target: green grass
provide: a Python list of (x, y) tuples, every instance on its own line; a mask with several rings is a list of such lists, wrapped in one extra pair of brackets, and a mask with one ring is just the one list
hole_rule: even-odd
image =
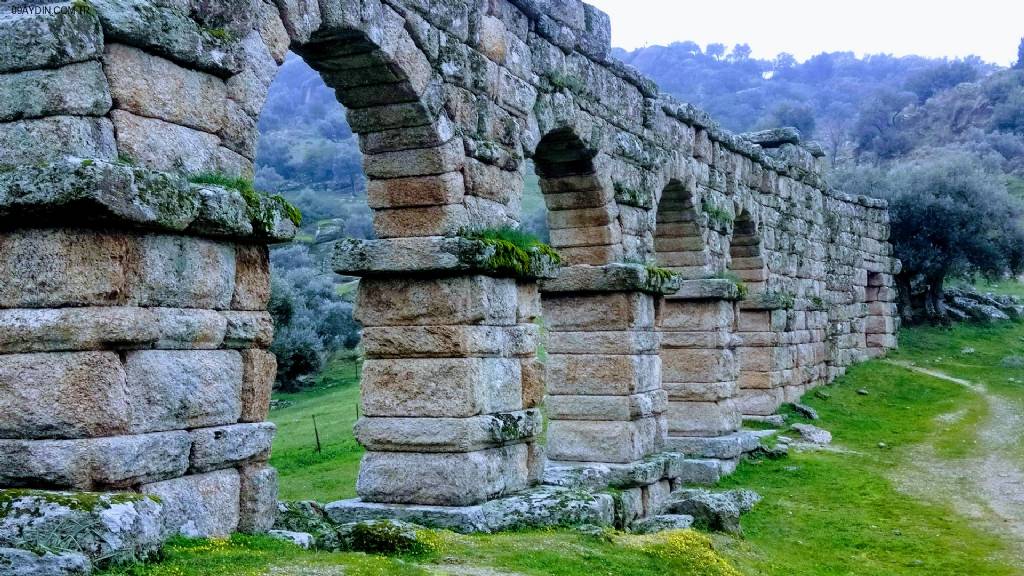
[(994, 281), (983, 278), (979, 278), (972, 284), (968, 284), (967, 287), (972, 287), (983, 293), (991, 292), (998, 295), (1007, 295), (1024, 298), (1024, 283), (1011, 280), (998, 280)]
[[(802, 400), (820, 412), (821, 425), (832, 431), (835, 443), (858, 454), (818, 452), (794, 453), (788, 459), (745, 462), (722, 486), (752, 488), (764, 496), (764, 501), (742, 520), (746, 540), (729, 542), (725, 552), (745, 573), (790, 575), (1017, 574), (1000, 556), (1008, 552), (997, 536), (980, 532), (946, 506), (924, 503), (897, 491), (888, 474), (902, 464), (907, 449), (935, 434), (951, 444), (973, 443), (969, 420), (944, 429), (936, 423), (935, 416), (966, 407), (980, 408), (984, 401), (959, 385), (912, 372), (905, 368), (873, 362), (853, 368), (841, 383), (828, 389), (832, 397), (824, 399), (808, 394)], [(865, 387), (870, 393), (864, 397), (855, 391)]]
[[(315, 499), (321, 502), (328, 502), (355, 496), (355, 480), (363, 450), (353, 436), (352, 429), (357, 417), (356, 412), (359, 400), (359, 362), (352, 356), (338, 355), (331, 359), (312, 390), (291, 394), (275, 393), (275, 399), (290, 402), (289, 406), (271, 411), (270, 418), (279, 428), (274, 441), (271, 464), (278, 469), (280, 484), (280, 498), (287, 500)], [(317, 453), (313, 419), (315, 415), (321, 443), (321, 452)]]

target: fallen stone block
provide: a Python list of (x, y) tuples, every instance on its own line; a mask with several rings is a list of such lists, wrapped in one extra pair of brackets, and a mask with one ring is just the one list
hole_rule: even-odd
[(663, 531), (688, 529), (692, 527), (694, 523), (694, 517), (686, 514), (662, 514), (641, 520), (635, 523), (630, 526), (630, 532), (637, 534), (649, 534)]
[(18, 548), (12, 548), (0, 547), (0, 574), (15, 576), (87, 576), (92, 573), (92, 565), (88, 558), (82, 554), (70, 552), (62, 552), (58, 553), (46, 552), (39, 554), (35, 552)]
[(291, 543), (304, 549), (309, 549), (314, 547), (315, 541), (314, 537), (310, 533), (281, 530), (268, 530), (267, 535), (276, 539)]
[(713, 530), (734, 533), (741, 533), (740, 516), (751, 509), (762, 499), (758, 494), (749, 490), (735, 490), (716, 492), (704, 489), (682, 489), (672, 493), (666, 505), (666, 512), (674, 514), (685, 514), (693, 517), (695, 525)]
[[(155, 499), (135, 493), (60, 492), (36, 490), (0, 490), (0, 512), (0, 547), (15, 547), (29, 549), (59, 548), (71, 557), (62, 559), (53, 554), (36, 555), (35, 562), (26, 557), (16, 559), (15, 566), (22, 562), (24, 571), (5, 572), (3, 562), (4, 554), (0, 553), (0, 574), (79, 574), (75, 570), (84, 565), (87, 573), (92, 560), (98, 567), (120, 561), (143, 561), (155, 555), (164, 540), (161, 521), (164, 506)], [(29, 569), (43, 570), (43, 566), (53, 571), (33, 572)]]

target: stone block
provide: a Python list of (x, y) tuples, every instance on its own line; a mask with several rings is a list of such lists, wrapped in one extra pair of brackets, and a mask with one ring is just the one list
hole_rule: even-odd
[(0, 438), (69, 438), (118, 435), (128, 431), (128, 401), (125, 386), (125, 371), (116, 352), (64, 352), (60, 353), (21, 354), (0, 355), (0, 410), (5, 416), (0, 422)]
[[(735, 283), (727, 279), (690, 279), (682, 282), (679, 290), (673, 294), (666, 295), (666, 300), (735, 300), (739, 298), (739, 290)], [(699, 248), (703, 248), (703, 242), (700, 242)]]
[[(115, 108), (110, 114), (117, 134), (117, 152), (103, 157), (112, 158), (117, 155), (131, 158), (141, 165), (156, 170), (192, 174), (208, 172), (217, 172), (236, 177), (251, 177), (253, 172), (252, 162), (235, 152), (221, 145), (221, 140), (216, 135), (156, 119), (139, 116)], [(89, 154), (78, 154), (85, 157), (94, 156)]]
[(543, 403), (546, 390), (546, 370), (544, 362), (536, 358), (520, 358), (522, 389), (522, 402), (523, 408), (533, 408), (539, 406)]
[(875, 347), (893, 349), (898, 347), (898, 339), (896, 335), (892, 334), (868, 334), (866, 337), (866, 344), (870, 347)]
[(726, 329), (718, 329), (700, 332), (687, 332), (665, 331), (660, 332), (661, 340), (661, 346), (665, 354), (671, 354), (673, 349), (683, 348), (688, 349), (732, 349), (744, 342), (741, 337)]
[(774, 371), (768, 372), (748, 371), (744, 370), (740, 372), (738, 380), (741, 389), (770, 389), (780, 387), (788, 383), (792, 375), (792, 371)]
[(131, 431), (135, 433), (223, 425), (238, 422), (241, 412), (240, 392), (243, 374), (241, 355), (235, 350), (209, 350), (205, 351), (138, 351), (126, 353), (125, 363)]
[(662, 385), (663, 389), (672, 400), (700, 401), (716, 401), (734, 397), (739, 392), (739, 386), (735, 380), (720, 382), (676, 382), (664, 381)]
[(143, 255), (141, 266), (138, 290), (139, 305), (187, 308), (226, 309), (231, 305), (236, 271), (234, 247), (230, 244), (193, 237), (162, 235), (141, 236), (139, 248)]
[(461, 203), (465, 194), (465, 187), (462, 172), (450, 172), (436, 175), (386, 179), (370, 179), (367, 183), (367, 201), (370, 208), (377, 209), (454, 204)]
[(784, 390), (781, 388), (772, 388), (770, 389), (741, 389), (736, 398), (739, 409), (743, 415), (749, 415), (766, 416), (774, 414), (784, 401)]
[(368, 416), (427, 417), (466, 417), (497, 412), (518, 410), (522, 408), (521, 365), (517, 359), (494, 358), (444, 358), (434, 359), (366, 360), (363, 365), (362, 380), (362, 411)]
[(624, 529), (644, 516), (643, 488), (636, 487), (622, 490), (615, 495), (615, 524), (617, 528)]
[(227, 322), (224, 316), (215, 311), (199, 309), (165, 308), (135, 308), (141, 317), (149, 316), (159, 334), (159, 338), (152, 347), (163, 349), (217, 349), (223, 344), (226, 332)]
[(645, 418), (627, 422), (617, 421), (604, 421), (554, 420), (550, 421), (547, 433), (547, 449), (549, 457), (556, 460), (598, 462), (627, 463), (641, 459), (657, 450), (658, 446), (657, 431), (657, 423), (654, 418)]
[(741, 427), (741, 415), (735, 402), (731, 399), (714, 402), (670, 401), (665, 415), (667, 419), (669, 436), (719, 436), (734, 432)]
[(557, 331), (549, 333), (546, 349), (550, 354), (652, 354), (657, 353), (662, 334), (652, 331)]
[(669, 499), (671, 491), (670, 481), (666, 480), (661, 480), (643, 488), (642, 493), (644, 509), (644, 516), (654, 516), (660, 514), (664, 509)]
[(139, 116), (149, 117), (215, 134), (223, 127), (225, 119), (226, 90), (224, 82), (215, 76), (185, 68), (165, 59), (123, 44), (109, 44), (105, 46), (104, 69), (109, 80), (111, 93), (115, 106)]
[(362, 345), (366, 358), (466, 357), (521, 357), (532, 356), (536, 351), (540, 339), (539, 326), (532, 324), (519, 324), (511, 326), (390, 326), (366, 327), (363, 332)]
[(617, 330), (630, 331), (635, 330), (644, 331), (653, 329), (655, 317), (653, 297), (639, 292), (624, 292), (620, 293), (576, 294), (557, 295), (542, 293), (545, 323), (552, 332), (571, 331), (606, 331)]
[(618, 207), (614, 204), (606, 204), (599, 207), (549, 211), (547, 217), (548, 226), (552, 229), (598, 227), (607, 225), (616, 221), (618, 216)]
[(740, 365), (733, 351), (728, 349), (667, 349), (662, 351), (662, 377), (665, 382), (686, 383), (709, 383), (735, 381), (739, 375)]
[(167, 534), (179, 534), (189, 537), (227, 537), (239, 527), (240, 482), (239, 474), (234, 468), (203, 474), (191, 475), (142, 486), (141, 493), (158, 497), (164, 508), (164, 528)]
[(120, 305), (130, 303), (137, 281), (139, 260), (137, 243), (129, 236), (84, 230), (30, 229), (0, 234), (0, 274), (5, 280), (0, 286), (0, 307), (19, 308)]
[(766, 372), (792, 369), (795, 365), (793, 349), (789, 347), (781, 346), (779, 347), (742, 347), (737, 349), (736, 353), (739, 357), (739, 363), (743, 371), (755, 371)]
[(117, 156), (112, 123), (104, 117), (68, 116), (50, 116), (45, 118), (14, 121), (0, 124), (0, 165), (23, 165), (57, 161), (69, 156), (81, 158), (113, 159)]
[(366, 452), (361, 463), (356, 489), (360, 497), (371, 502), (457, 506), (477, 504), (498, 496), (514, 493), (527, 487), (528, 467), (528, 448), (524, 443), (486, 450), (460, 453)]
[(269, 457), (272, 441), (277, 427), (271, 422), (262, 422), (193, 429), (189, 431), (192, 444), (189, 472), (194, 474), (232, 467), (249, 463), (264, 463)]
[(517, 285), (517, 322), (534, 324), (543, 314), (541, 298), (537, 283), (533, 282), (522, 282)]
[(241, 532), (250, 533), (267, 533), (272, 529), (277, 518), (278, 492), (278, 476), (275, 468), (262, 464), (243, 465), (238, 471), (240, 483), (239, 498), (239, 520), (237, 529)]
[(92, 573), (91, 562), (86, 555), (75, 552), (44, 552), (38, 555), (36, 552), (20, 548), (0, 547), (0, 568), (4, 568), (4, 574), (20, 576), (87, 576)]
[(403, 505), (369, 502), (356, 498), (329, 503), (324, 508), (324, 512), (329, 520), (336, 525), (386, 518), (415, 523), (427, 527), (450, 530), (461, 533), (488, 532), (489, 528), (480, 505), (460, 506)]
[(384, 279), (368, 278), (360, 281), (355, 308), (356, 319), (366, 326), (445, 325), (468, 324), (501, 325), (512, 325), (516, 323), (517, 292), (515, 280), (476, 275), (433, 279), (397, 278)]
[(661, 378), (661, 359), (655, 355), (578, 355), (552, 354), (547, 357), (545, 380), (547, 384), (548, 393), (552, 395), (620, 395), (624, 396), (656, 390), (660, 388)]
[[(653, 274), (647, 267), (637, 264), (614, 263), (600, 266), (582, 265), (567, 266), (560, 269), (555, 278), (545, 279), (541, 282), (541, 291), (545, 293), (610, 292), (644, 292), (654, 294), (670, 293), (678, 290), (680, 280), (676, 275), (664, 276)], [(553, 239), (556, 231), (552, 230)]]
[(103, 35), (99, 20), (95, 14), (79, 10), (67, 10), (59, 14), (39, 13), (16, 14), (8, 10), (0, 22), (0, 72), (37, 68), (50, 68), (97, 58), (102, 53)]
[(671, 460), (666, 470), (666, 475), (673, 483), (710, 485), (717, 484), (721, 477), (721, 461), (713, 458), (705, 459), (698, 459), (679, 457)]
[(622, 260), (624, 257), (624, 251), (623, 246), (619, 244), (613, 245), (594, 246), (574, 247), (567, 247), (559, 248), (558, 252), (562, 258), (563, 262), (569, 265), (593, 265), (598, 266)]
[(85, 62), (52, 69), (27, 71), (9, 74), (0, 74), (0, 122), (57, 115), (94, 116), (104, 116), (112, 105), (106, 78), (99, 62)]
[(234, 291), (230, 305), (233, 310), (266, 311), (270, 296), (270, 273), (269, 250), (264, 244), (237, 244), (235, 250), (236, 261), (235, 268)]
[(660, 326), (663, 331), (713, 331), (733, 326), (734, 316), (733, 307), (731, 302), (719, 300), (690, 301), (666, 300), (662, 307), (660, 319)]
[(553, 395), (548, 397), (545, 402), (546, 413), (551, 420), (627, 421), (654, 416), (663, 413), (667, 406), (668, 397), (663, 389), (626, 396), (581, 396)]
[(99, 350), (115, 348), (150, 347), (161, 338), (159, 327), (154, 323), (152, 314), (147, 310), (129, 307), (86, 307), (80, 308), (32, 309), (0, 309), (0, 354), (78, 350)]
[(523, 442), (532, 439), (542, 431), (543, 419), (538, 409), (491, 414), (464, 418), (419, 418), (363, 417), (355, 424), (355, 436), (363, 446), (372, 451), (417, 452), (470, 452)]
[(470, 218), (465, 205), (460, 203), (425, 207), (412, 207), (375, 210), (373, 214), (373, 228), (379, 238), (443, 236), (453, 236), (470, 226)]
[(459, 170), (464, 164), (465, 155), (461, 138), (454, 138), (447, 143), (439, 146), (380, 153), (365, 156), (363, 164), (365, 173), (369, 179), (399, 178), (417, 176), (437, 175)]
[(666, 448), (685, 455), (703, 458), (712, 458), (718, 460), (721, 464), (721, 476), (730, 474), (735, 464), (735, 459), (744, 453), (752, 451), (760, 444), (760, 439), (755, 433), (743, 431), (718, 436), (708, 437), (691, 436), (685, 437), (668, 436), (666, 443)]
[(230, 311), (219, 312), (226, 319), (226, 326), (223, 344), (224, 348), (269, 348), (273, 340), (274, 328), (273, 318), (266, 312)]
[(264, 350), (254, 349), (246, 349), (240, 351), (242, 363), (242, 377), (240, 398), (241, 408), (240, 422), (261, 422), (267, 418), (273, 384), (276, 377), (277, 363), (274, 354)]
[(162, 432), (163, 433), (66, 440), (0, 440), (0, 485), (12, 487), (28, 487), (43, 486), (81, 490), (93, 490), (130, 488), (140, 484), (181, 476), (187, 468), (191, 443), (187, 431)]

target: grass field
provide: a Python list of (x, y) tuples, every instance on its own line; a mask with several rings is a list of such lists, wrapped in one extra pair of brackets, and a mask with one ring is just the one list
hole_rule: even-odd
[[(1007, 406), (1024, 408), (1024, 367), (1007, 367), (1005, 358), (1024, 355), (1024, 324), (1009, 323), (990, 327), (918, 328), (903, 331), (901, 349), (886, 359), (855, 366), (844, 378), (803, 398), (823, 416), (817, 424), (832, 431), (837, 451), (792, 453), (787, 459), (745, 461), (722, 486), (751, 488), (764, 495), (764, 501), (743, 519), (743, 538), (683, 531), (645, 538), (627, 535), (585, 536), (569, 530), (534, 531), (478, 536), (433, 533), (434, 549), (422, 555), (390, 557), (306, 552), (265, 538), (238, 536), (226, 541), (178, 540), (168, 547), (165, 561), (111, 573), (144, 576), (339, 574), (645, 575), (649, 574), (754, 575), (1021, 575), (1021, 547), (993, 520), (992, 510), (963, 507), (964, 492), (977, 491), (963, 477), (945, 478), (927, 466), (957, 470), (971, 465), (988, 450), (1000, 450), (999, 457), (1024, 467), (1024, 450), (1018, 429), (1004, 448), (989, 449), (981, 436), (994, 424), (992, 398)], [(361, 450), (351, 435), (358, 397), (358, 366), (353, 357), (333, 359), (314, 390), (276, 397), (293, 403), (270, 414), (279, 427), (272, 462), (280, 470), (282, 498), (328, 501), (352, 496)], [(987, 395), (951, 381), (913, 371), (916, 366), (983, 384)], [(322, 451), (317, 454), (312, 418), (319, 428)]]

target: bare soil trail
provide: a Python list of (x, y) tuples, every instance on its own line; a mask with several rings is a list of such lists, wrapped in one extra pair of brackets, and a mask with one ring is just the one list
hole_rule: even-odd
[[(887, 361), (910, 370), (959, 384), (982, 396), (987, 404), (987, 412), (975, 431), (975, 447), (967, 457), (951, 459), (940, 455), (934, 444), (928, 443), (917, 446), (910, 452), (908, 465), (893, 476), (900, 490), (919, 498), (951, 502), (956, 510), (978, 525), (1006, 536), (1024, 559), (1024, 464), (1017, 455), (1024, 440), (1024, 407), (1017, 401), (990, 391), (986, 386), (949, 375), (937, 370), (920, 367), (907, 362)], [(966, 411), (961, 410), (939, 416), (938, 420), (948, 426), (966, 417)]]

